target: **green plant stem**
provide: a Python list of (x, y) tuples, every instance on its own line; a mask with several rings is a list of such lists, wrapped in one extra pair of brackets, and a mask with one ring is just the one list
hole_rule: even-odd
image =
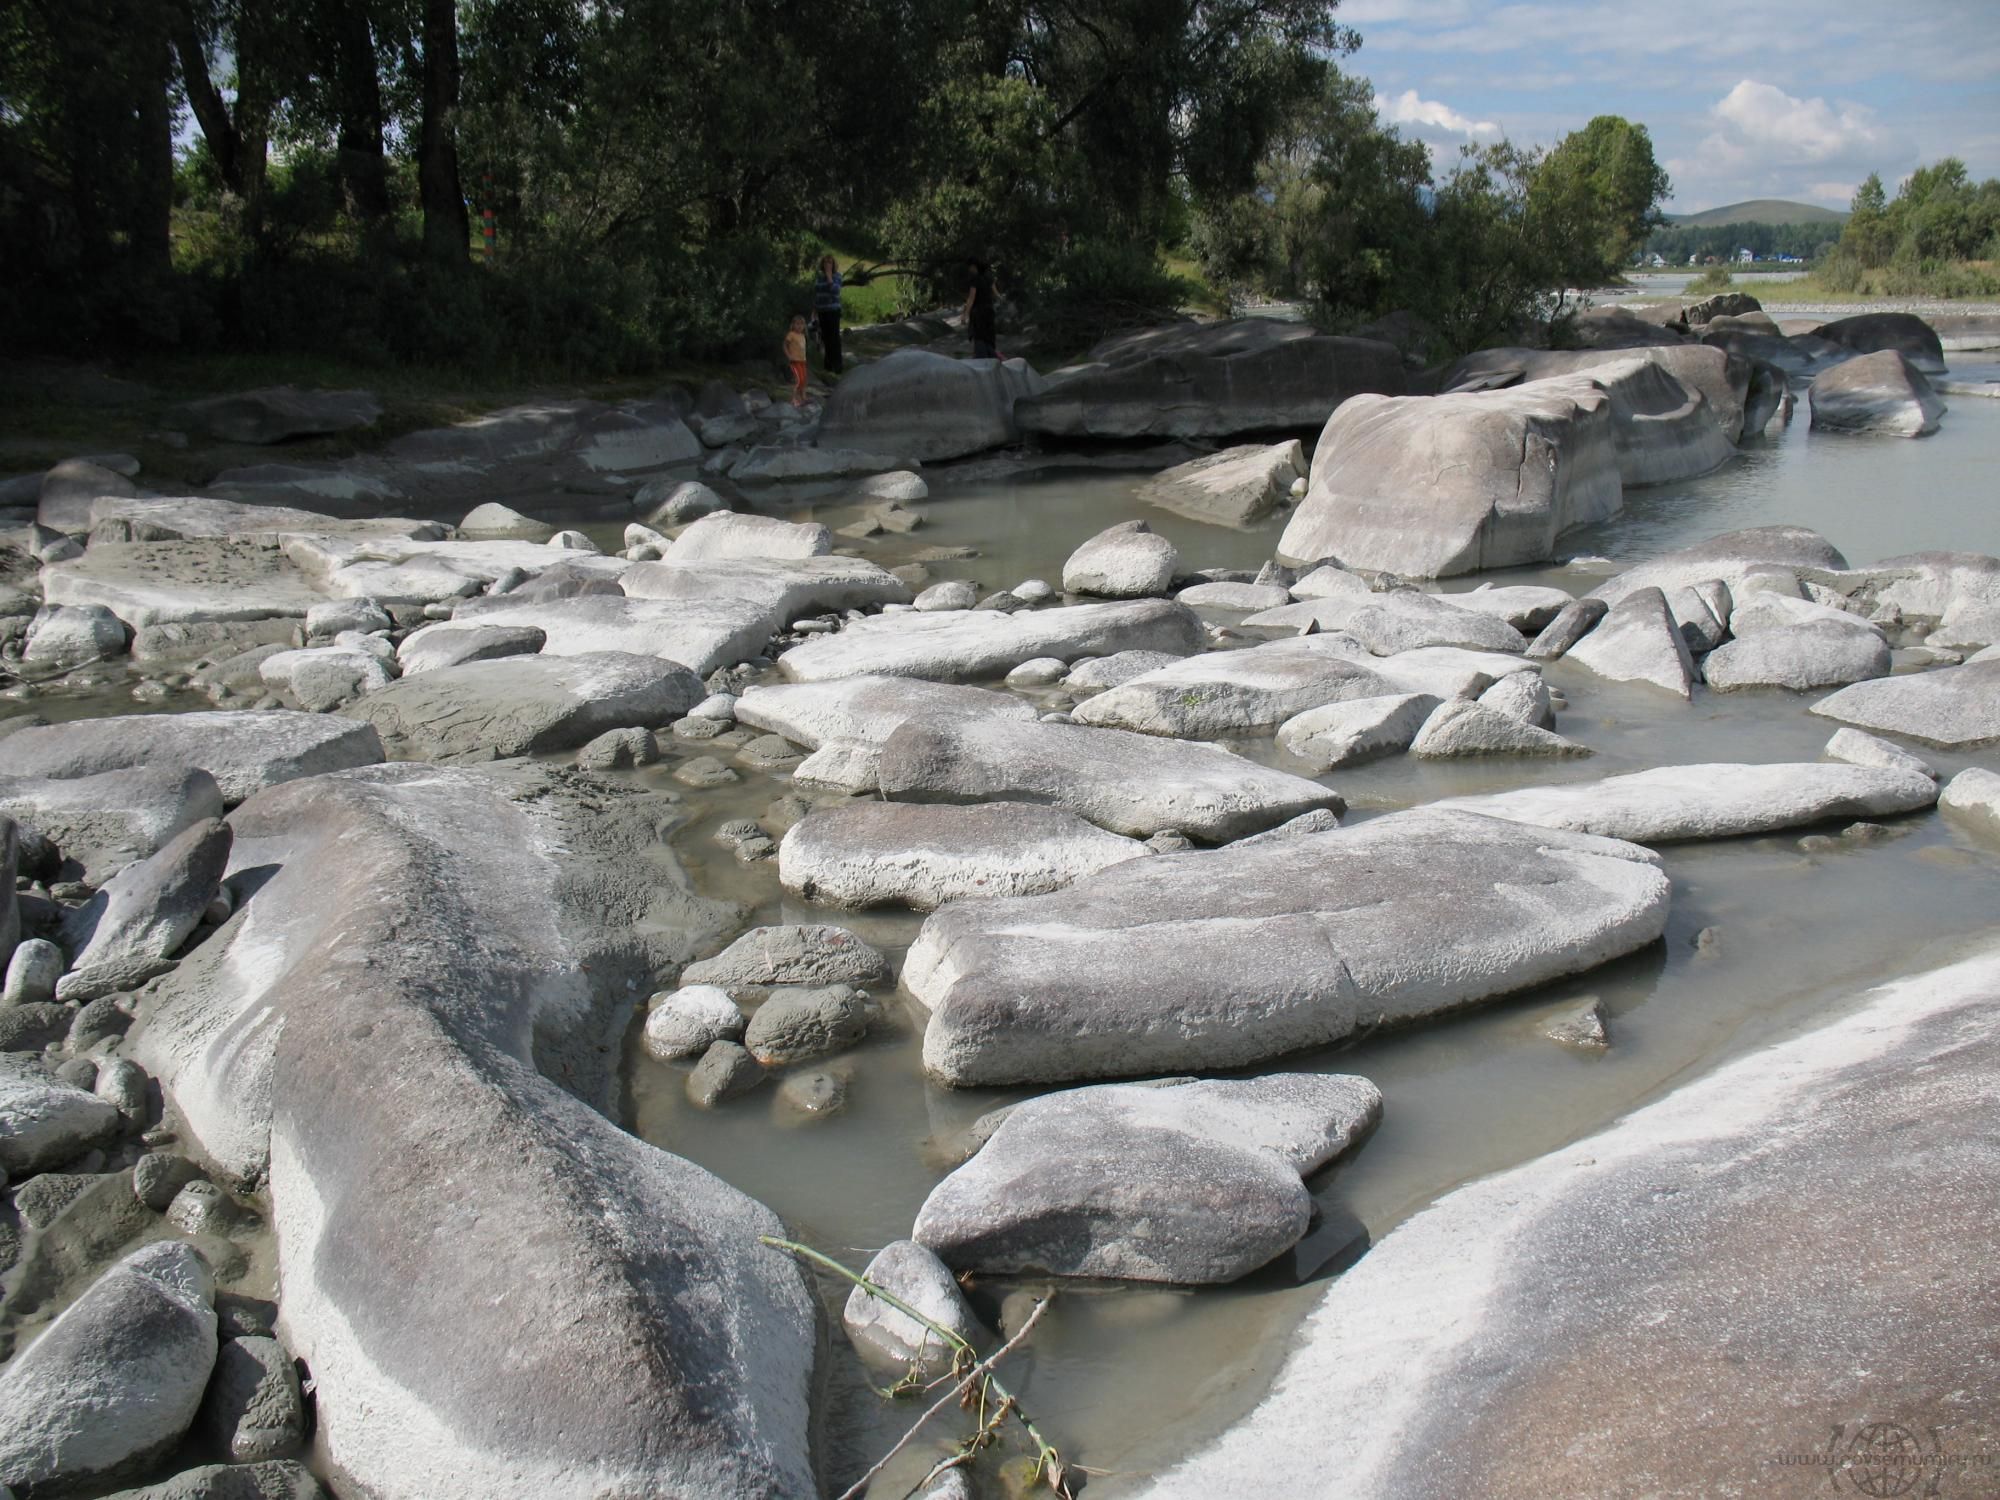
[[(999, 1380), (991, 1368), (1000, 1358), (1017, 1346), (1048, 1304), (1042, 1300), (1018, 1334), (986, 1360), (977, 1364), (953, 1390), (917, 1423), (920, 1428), (932, 1413), (959, 1397), (978, 1379), (983, 1397), (989, 1387), (1014, 1414), (1036, 1446), (1038, 1472), (1046, 1478), (1052, 1491), (1060, 1495), (1067, 1494), (1059, 1452), (1040, 1432), (1019, 1401)], [(831, 1271), (918, 1322), (954, 1348), (974, 1356), (978, 1353), (967, 1341), (876, 1284), (812, 1247), (773, 1236), (759, 1236), (760, 1243), (792, 1253)]]

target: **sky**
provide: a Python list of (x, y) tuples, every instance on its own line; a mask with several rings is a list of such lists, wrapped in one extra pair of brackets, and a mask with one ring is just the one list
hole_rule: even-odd
[(1363, 45), (1341, 67), (1372, 82), (1382, 118), (1430, 145), (1440, 165), (1449, 165), (1465, 142), (1549, 145), (1598, 114), (1617, 114), (1646, 127), (1674, 186), (1666, 210), (1683, 214), (1763, 196), (1844, 208), (1866, 174), (1877, 171), (1890, 192), (1915, 166), (1958, 155), (1976, 180), (2000, 176), (2000, 0), (1808, 0), (1801, 5), (1755, 0), (1685, 0), (1617, 5), (1563, 0), (1481, 3), (1477, 0), (1341, 0), (1336, 19), (1360, 33)]

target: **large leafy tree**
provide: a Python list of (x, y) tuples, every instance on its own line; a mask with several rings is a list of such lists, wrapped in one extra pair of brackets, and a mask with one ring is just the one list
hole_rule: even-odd
[(1540, 163), (1530, 190), (1541, 200), (1544, 217), (1575, 225), (1567, 257), (1572, 278), (1582, 283), (1610, 277), (1636, 259), (1652, 229), (1661, 222), (1659, 207), (1671, 190), (1668, 175), (1656, 162), (1648, 129), (1615, 115), (1599, 115), (1562, 139)]

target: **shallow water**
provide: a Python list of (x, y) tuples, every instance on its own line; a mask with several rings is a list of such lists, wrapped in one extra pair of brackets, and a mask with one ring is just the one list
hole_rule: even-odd
[[(1454, 1185), (1573, 1142), (1671, 1085), (1820, 1017), (1871, 982), (1924, 966), (1991, 926), (2000, 907), (2000, 851), (1926, 813), (1823, 850), (1799, 847), (1806, 831), (1666, 849), (1675, 907), (1665, 941), (1617, 964), (1427, 1026), (1384, 1034), (1270, 1066), (1366, 1074), (1385, 1091), (1384, 1125), (1351, 1159), (1313, 1179), (1322, 1219), (1297, 1253), (1223, 1290), (1066, 1287), (1015, 1366), (1015, 1387), (1065, 1454), (1089, 1467), (1093, 1493), (1120, 1494), (1255, 1401), (1319, 1286), (1383, 1233)], [(881, 1245), (906, 1233), (924, 1197), (949, 1167), (943, 1149), (976, 1116), (1022, 1091), (944, 1091), (921, 1076), (918, 1024), (885, 992), (889, 1023), (837, 1064), (852, 1085), (845, 1114), (802, 1126), (780, 1116), (770, 1087), (709, 1113), (686, 1104), (682, 1068), (632, 1053), (630, 1123), (643, 1136), (700, 1162), (777, 1209), (800, 1238), (858, 1267)], [(2000, 553), (2000, 523), (1987, 478), (2000, 454), (2000, 411), (1954, 409), (1940, 435), (1919, 441), (1812, 436), (1803, 416), (1710, 477), (1629, 495), (1626, 514), (1575, 538), (1577, 549), (1632, 562), (1738, 526), (1812, 524), (1859, 563), (1929, 546)], [(1360, 818), (1458, 793), (1712, 760), (1813, 760), (1836, 725), (1805, 713), (1814, 695), (1701, 693), (1693, 704), (1557, 662), (1547, 676), (1570, 697), (1559, 726), (1597, 751), (1588, 761), (1433, 763), (1396, 759), (1327, 776)], [(1202, 526), (1138, 503), (1135, 477), (1060, 473), (937, 492), (920, 532), (867, 550), (889, 563), (931, 546), (976, 545), (980, 558), (932, 567), (994, 589), (1036, 575), (1056, 582), (1069, 549), (1107, 524), (1141, 516), (1176, 541), (1188, 566), (1255, 567), (1267, 556), (1282, 516), (1246, 533)], [(701, 889), (745, 903), (751, 921), (842, 921), (898, 959), (922, 920), (908, 913), (841, 913), (782, 898), (770, 865), (741, 867), (708, 838), (722, 820), (755, 815), (784, 790), (783, 778), (747, 775), (741, 785), (688, 798), (696, 816), (677, 840)], [(891, 1405), (871, 1393), (844, 1339), (832, 1340), (822, 1460), (837, 1490), (898, 1438), (922, 1403)], [(1540, 1023), (1592, 995), (1604, 1000), (1613, 1044), (1603, 1056), (1578, 1055), (1540, 1036)], [(899, 1496), (945, 1451), (946, 1423), (936, 1443), (915, 1443), (874, 1490)], [(974, 1294), (990, 1323), (1016, 1285), (998, 1278)], [(1559, 569), (1516, 570), (1507, 581), (1545, 578), (1581, 592), (1588, 579)], [(1926, 753), (1944, 774), (1996, 757)], [(806, 505), (792, 511), (842, 526), (854, 511)], [(1240, 747), (1256, 758), (1285, 763), (1269, 739)], [(834, 1319), (847, 1288), (827, 1285)]]

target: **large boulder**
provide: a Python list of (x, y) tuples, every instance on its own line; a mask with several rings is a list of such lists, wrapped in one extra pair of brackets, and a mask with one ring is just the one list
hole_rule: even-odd
[(1141, 599), (1004, 613), (996, 610), (914, 612), (866, 618), (785, 651), (778, 666), (791, 680), (807, 682), (862, 675), (912, 676), (953, 683), (998, 678), (1025, 661), (1048, 656), (1071, 662), (1082, 656), (1104, 656), (1127, 650), (1158, 650), (1184, 655), (1203, 648), (1205, 638), (1199, 618), (1187, 607), (1165, 600)]
[(1887, 311), (1858, 314), (1819, 325), (1810, 336), (1832, 342), (1862, 355), (1884, 352), (1897, 352), (1925, 376), (1947, 373), (1939, 334), (1921, 318), (1908, 312)]
[(1215, 739), (1270, 733), (1286, 720), (1322, 705), (1392, 693), (1395, 686), (1360, 660), (1351, 644), (1334, 635), (1286, 639), (1240, 650), (1211, 652), (1174, 661), (1079, 702), (1071, 712), (1079, 724), (1189, 739)]
[(1562, 532), (1609, 517), (1623, 506), (1612, 398), (1589, 376), (1571, 376), (1499, 391), (1422, 398), (1356, 397), (1335, 410), (1320, 437), (1307, 496), (1291, 519), (1276, 548), (1282, 560), (1304, 564), (1332, 558), (1344, 565), (1430, 578), (1550, 559)]
[(84, 878), (98, 885), (123, 866), (154, 853), (183, 830), (204, 819), (222, 816), (224, 805), (219, 787), (207, 772), (190, 767), (143, 766), (69, 779), (0, 776), (0, 814), (34, 827), (81, 868)]
[(1148, 853), (1140, 841), (1108, 832), (1061, 808), (1022, 802), (1001, 801), (965, 806), (864, 801), (811, 812), (786, 833), (779, 850), (779, 876), (785, 890), (803, 900), (849, 909), (897, 903), (923, 912), (964, 897), (1039, 895), (1062, 888), (1109, 865)]
[(382, 414), (382, 406), (372, 393), (359, 390), (336, 391), (304, 390), (289, 385), (256, 389), (187, 403), (178, 410), (179, 417), (214, 439), (250, 445), (271, 445), (298, 437), (338, 433), (372, 425)]
[(1935, 432), (1947, 408), (1918, 368), (1897, 351), (1885, 350), (1852, 358), (1815, 377), (1809, 390), (1813, 428), (1915, 437)]
[(1206, 324), (1181, 324), (1116, 336), (1097, 346), (1080, 364), (1053, 373), (1046, 392), (1018, 400), (1014, 413), (1023, 433), (1056, 438), (1223, 437), (1260, 432), (1307, 430), (1319, 427), (1345, 398), (1362, 393), (1400, 395), (1408, 386), (1400, 354), (1389, 344), (1320, 334), (1308, 326), (1265, 319), (1238, 319)]
[(1452, 799), (1432, 805), (1547, 827), (1647, 844), (1763, 833), (1838, 818), (1871, 818), (1906, 813), (1933, 805), (1939, 795), (1935, 779), (1908, 769), (1818, 763), (1671, 765), (1596, 781), (1520, 788), (1512, 791)]
[(44, 1071), (40, 1058), (0, 1051), (0, 1170), (18, 1179), (57, 1168), (95, 1148), (113, 1144), (124, 1124), (117, 1109), (91, 1092), (56, 1079)]
[(1190, 518), (1212, 524), (1248, 526), (1290, 501), (1293, 483), (1305, 479), (1309, 468), (1302, 445), (1296, 439), (1272, 445), (1255, 444), (1231, 447), (1165, 470), (1139, 486), (1138, 498)]
[(1733, 590), (1753, 574), (1780, 572), (1791, 573), (1846, 570), (1848, 561), (1824, 536), (1807, 528), (1781, 525), (1747, 529), (1717, 535), (1631, 568), (1592, 588), (1588, 596), (1613, 605), (1636, 591), (1652, 587), (1667, 591), (1718, 580)]
[(1880, 632), (1852, 616), (1849, 620), (1819, 619), (1747, 630), (1738, 627), (1737, 637), (1714, 650), (1703, 660), (1702, 671), (1709, 686), (1718, 691), (1771, 686), (1796, 691), (1824, 689), (1888, 675), (1892, 665), (1890, 648)]
[(144, 1246), (108, 1269), (0, 1374), (0, 1484), (36, 1495), (112, 1482), (142, 1469), (177, 1445), (192, 1422), (217, 1354), (211, 1271), (189, 1245), (168, 1240)]
[(775, 1216), (706, 1172), (621, 1130), (603, 1113), (616, 1093), (618, 1047), (642, 984), (685, 960), (728, 920), (726, 910), (692, 895), (663, 840), (674, 815), (665, 798), (545, 768), (517, 765), (479, 770), (400, 765), (313, 779), (268, 791), (235, 813), (239, 867), (260, 879), (231, 922), (153, 988), (130, 1044), (178, 1106), (186, 1137), (224, 1171), (266, 1177), (282, 1290), (280, 1336), (311, 1370), (323, 1460), (353, 1488), (390, 1500), (627, 1494), (799, 1495), (813, 1492), (807, 1433), (815, 1306), (796, 1263), (757, 1241), (783, 1232)]
[(657, 728), (680, 717), (707, 695), (701, 680), (677, 662), (620, 652), (603, 652), (572, 656), (518, 656), (445, 667), (401, 679), (344, 707), (343, 715), (369, 723), (396, 754), (430, 760), (481, 759), (574, 750), (608, 730), (631, 727)]
[(236, 804), (263, 788), (296, 778), (379, 763), (383, 759), (382, 742), (372, 727), (335, 717), (283, 710), (112, 716), (24, 728), (7, 737), (5, 755), (8, 771), (18, 775), (67, 779), (139, 767), (204, 770), (213, 777), (226, 804)]
[(1809, 712), (1860, 727), (1947, 748), (1968, 748), (2000, 740), (2000, 658), (1915, 674), (1854, 683), (1813, 704)]
[[(1689, 392), (1703, 396), (1706, 413), (1729, 443), (1736, 443), (1744, 433), (1746, 404), (1750, 395), (1754, 372), (1752, 362), (1728, 351), (1702, 344), (1676, 344), (1637, 349), (1556, 351), (1514, 347), (1483, 350), (1463, 357), (1446, 371), (1439, 383), (1439, 393), (1500, 389), (1532, 381), (1598, 371), (1636, 361), (1647, 362)], [(1672, 393), (1650, 384), (1634, 388), (1620, 422), (1621, 459), (1627, 458), (1633, 435), (1627, 428), (1639, 412), (1635, 397), (1661, 401)], [(1627, 483), (1650, 481), (1627, 478)]]
[(27, 627), (21, 659), (30, 666), (46, 672), (60, 672), (126, 654), (128, 635), (127, 625), (101, 604), (48, 604), (34, 614)]
[(682, 532), (666, 555), (670, 562), (689, 562), (723, 559), (770, 561), (824, 556), (832, 551), (831, 532), (816, 523), (799, 524), (761, 515), (718, 512), (699, 517)]
[(1345, 1075), (1280, 1074), (1239, 1080), (1176, 1079), (1154, 1084), (1117, 1084), (1054, 1092), (1012, 1107), (974, 1157), (939, 1183), (920, 1208), (911, 1235), (956, 1271), (1001, 1274), (1037, 1273), (1189, 1284), (1228, 1283), (1262, 1266), (1296, 1243), (1307, 1230), (1314, 1205), (1301, 1179), (1352, 1148), (1377, 1123), (1382, 1095), (1367, 1079)]
[(930, 1012), (923, 1055), (930, 1075), (957, 1087), (1236, 1067), (1330, 1042), (1383, 1022), (1410, 1021), (1588, 969), (1653, 942), (1665, 929), (1670, 884), (1654, 856), (1632, 844), (1425, 809), (1382, 817), (1336, 832), (1133, 861), (1104, 870), (1054, 895), (946, 906), (927, 919), (905, 962), (903, 985)]
[(1018, 441), (1013, 409), (1018, 398), (1039, 395), (1049, 383), (1023, 359), (963, 361), (923, 349), (903, 348), (850, 372), (834, 388), (821, 415), (820, 438), (825, 445), (899, 454), (925, 462), (964, 456)]
[(1113, 832), (1142, 838), (1170, 828), (1203, 840), (1219, 842), (1259, 832), (1310, 810), (1343, 808), (1342, 799), (1315, 782), (1258, 765), (1216, 746), (1082, 725), (985, 719), (942, 723), (910, 721), (890, 736), (880, 752), (876, 775), (881, 795), (892, 801), (975, 803), (1002, 800), (1037, 802), (1063, 808)]
[(1063, 586), (1068, 592), (1114, 598), (1140, 598), (1166, 594), (1180, 566), (1179, 553), (1171, 541), (1153, 531), (1144, 520), (1120, 522), (1087, 539), (1072, 552), (1063, 567)]
[(1664, 594), (1658, 588), (1644, 588), (1622, 595), (1597, 625), (1566, 652), (1566, 660), (1584, 665), (1601, 676), (1614, 681), (1649, 683), (1685, 699), (1690, 698), (1696, 675), (1690, 648)]

